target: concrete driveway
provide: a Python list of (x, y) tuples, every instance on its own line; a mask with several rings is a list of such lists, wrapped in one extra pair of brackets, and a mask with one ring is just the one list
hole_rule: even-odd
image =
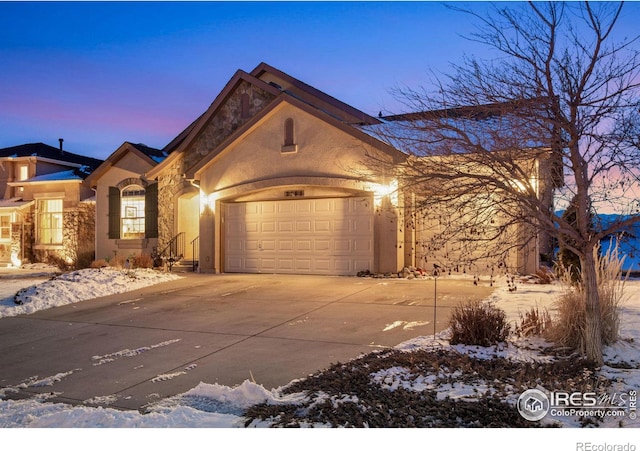
[[(182, 279), (139, 290), (48, 310), (27, 316), (0, 319), (0, 394), (15, 399), (49, 393), (53, 401), (128, 409), (139, 409), (162, 398), (184, 392), (203, 382), (234, 386), (249, 378), (269, 389), (283, 385), (340, 361), (345, 361), (376, 349), (393, 346), (412, 337), (433, 334), (434, 280), (368, 279), (363, 278), (268, 275), (211, 275), (189, 274)], [(437, 283), (438, 293), (436, 331), (446, 327), (451, 309), (463, 300), (487, 297), (493, 289), (486, 286), (474, 286), (471, 281), (439, 279)]]

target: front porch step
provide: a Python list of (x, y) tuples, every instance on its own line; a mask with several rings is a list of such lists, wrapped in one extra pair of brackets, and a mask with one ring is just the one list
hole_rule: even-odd
[(172, 267), (171, 272), (193, 272), (194, 266), (194, 262), (196, 270), (198, 266), (198, 261), (196, 260), (181, 260), (175, 263), (174, 263)]

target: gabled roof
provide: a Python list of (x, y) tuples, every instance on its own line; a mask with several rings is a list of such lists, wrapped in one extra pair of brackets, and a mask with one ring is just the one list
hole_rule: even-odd
[(269, 80), (273, 77), (285, 81), (288, 86), (284, 87), (278, 86), (279, 88), (293, 96), (299, 98), (303, 101), (307, 102), (319, 109), (321, 109), (347, 123), (364, 125), (369, 124), (376, 124), (381, 121), (325, 93), (271, 66), (262, 62), (250, 73), (257, 78)]
[[(369, 141), (372, 139), (354, 125), (366, 125), (379, 124), (381, 121), (316, 89), (265, 63), (260, 63), (250, 74), (239, 69), (221, 91), (207, 110), (169, 143), (163, 150), (169, 154), (168, 158), (147, 173), (148, 178), (154, 178), (195, 140), (211, 119), (233, 93), (241, 82), (246, 81), (268, 92), (274, 96), (273, 102), (283, 99), (300, 105), (305, 104), (317, 114), (322, 115), (326, 118), (331, 118), (334, 123), (342, 123), (351, 132)], [(254, 121), (250, 120), (230, 135), (238, 137), (238, 133), (249, 128)], [(270, 107), (266, 107), (254, 120), (261, 118)], [(205, 158), (210, 158), (218, 152), (213, 152)], [(381, 141), (377, 143), (386, 147)], [(201, 167), (202, 163), (195, 166)], [(283, 86), (275, 81), (281, 82)], [(185, 168), (191, 172), (190, 168)]]
[(115, 151), (99, 166), (89, 175), (86, 179), (90, 186), (93, 187), (96, 185), (98, 179), (128, 153), (133, 153), (153, 167), (160, 163), (167, 157), (167, 153), (163, 150), (150, 147), (140, 143), (136, 144), (125, 142)]
[(198, 173), (212, 164), (215, 159), (219, 155), (234, 142), (253, 130), (262, 122), (266, 119), (284, 103), (291, 105), (329, 124), (369, 145), (386, 153), (396, 161), (403, 159), (406, 155), (395, 148), (380, 140), (373, 137), (350, 124), (346, 124), (333, 116), (326, 113), (287, 93), (283, 93), (255, 116), (240, 127), (215, 148), (211, 150), (207, 156), (194, 166), (188, 169), (186, 173), (187, 178), (193, 178)]
[(275, 97), (281, 92), (278, 88), (262, 81), (239, 69), (225, 86), (215, 99), (207, 110), (197, 119), (192, 123), (167, 145), (163, 150), (169, 154), (168, 158), (160, 165), (152, 170), (147, 174), (150, 178), (154, 178), (163, 167), (176, 159), (196, 138), (199, 134), (206, 126), (209, 121), (225, 103), (229, 96), (233, 94), (241, 82), (245, 81), (251, 83), (270, 93)]
[(42, 143), (30, 143), (21, 145), (0, 149), (0, 158), (37, 157), (44, 158), (61, 162), (76, 165), (88, 166), (92, 170), (98, 167), (103, 162), (101, 160), (72, 153), (65, 150), (62, 151), (58, 148)]
[(169, 155), (166, 151), (150, 147), (140, 143), (135, 144), (133, 143), (126, 142), (145, 155), (150, 158), (157, 163), (161, 162)]

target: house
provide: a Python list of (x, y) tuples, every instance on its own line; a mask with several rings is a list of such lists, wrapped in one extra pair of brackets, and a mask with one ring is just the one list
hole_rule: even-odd
[[(413, 243), (421, 238), (406, 226), (407, 211), (411, 208), (411, 193), (398, 192), (393, 172), (380, 170), (379, 161), (391, 167), (407, 158), (406, 154), (366, 131), (381, 121), (265, 63), (261, 63), (252, 72), (237, 71), (204, 113), (161, 150), (125, 143), (87, 179), (96, 193), (96, 257), (101, 258), (113, 255), (148, 253), (173, 261), (177, 259), (196, 261), (201, 272), (283, 273), (298, 274), (353, 275), (361, 271), (391, 273), (420, 262)], [(513, 263), (528, 271), (536, 270), (537, 259), (535, 252), (525, 259), (514, 256)]]
[(157, 253), (158, 237), (157, 204), (157, 183), (144, 178), (144, 174), (152, 169), (168, 155), (164, 151), (139, 144), (125, 142), (88, 176), (86, 182), (95, 191), (96, 205), (95, 234), (95, 258), (109, 260), (116, 257), (125, 259), (133, 255)]
[(92, 261), (94, 250), (94, 236), (93, 232), (94, 212), (93, 193), (85, 182), (87, 175), (100, 164), (101, 160), (72, 153), (63, 149), (63, 139), (58, 148), (42, 143), (33, 143), (0, 149), (0, 256), (0, 265), (20, 266), (21, 262), (45, 262), (59, 264), (66, 267), (85, 266)]

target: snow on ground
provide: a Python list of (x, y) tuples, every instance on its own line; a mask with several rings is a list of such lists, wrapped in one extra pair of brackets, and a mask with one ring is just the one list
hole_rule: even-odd
[[(291, 403), (293, 395), (283, 396), (279, 389), (269, 390), (252, 382), (246, 381), (237, 387), (201, 383), (185, 393), (161, 401), (150, 407), (147, 413), (116, 410), (108, 407), (109, 397), (89, 400), (81, 407), (44, 402), (48, 396), (26, 400), (0, 400), (0, 427), (19, 428), (99, 428), (242, 428), (242, 412), (246, 407), (268, 400), (272, 403)], [(76, 271), (28, 288), (19, 297), (24, 303), (20, 306), (13, 305), (13, 297), (0, 301), (0, 316), (8, 316), (36, 311), (40, 309), (138, 288), (167, 280), (176, 276), (170, 274), (139, 270), (133, 273), (109, 269)], [(631, 280), (626, 283), (626, 299), (622, 306), (621, 341), (605, 349), (606, 364), (600, 372), (616, 381), (616, 389), (627, 390), (640, 388), (640, 370), (622, 368), (614, 363), (626, 362), (638, 365), (640, 361), (640, 280)], [(521, 315), (532, 307), (547, 308), (553, 313), (553, 303), (564, 288), (558, 282), (547, 284), (520, 283), (515, 293), (509, 291), (505, 280), (498, 280), (497, 289), (489, 300), (506, 311), (510, 321), (518, 322)], [(506, 357), (526, 361), (551, 359), (538, 351), (546, 345), (541, 338), (515, 339), (506, 344), (489, 348), (456, 345), (456, 349), (478, 358)], [(417, 390), (428, 389), (433, 381), (428, 377), (409, 380), (402, 368), (392, 368), (372, 375), (372, 381), (392, 387), (404, 386)], [(397, 346), (405, 350), (449, 346), (446, 331), (437, 336), (417, 337)], [(482, 393), (487, 387), (471, 387), (463, 385), (439, 387), (438, 397), (448, 395), (453, 398), (468, 398), (475, 393)], [(127, 351), (120, 355), (94, 357), (98, 365), (105, 359), (126, 357)], [(34, 383), (50, 383), (55, 390), (55, 380), (66, 375), (55, 375), (50, 381), (30, 381)], [(385, 326), (410, 328), (416, 325), (408, 323), (395, 323)], [(576, 427), (575, 420), (568, 420), (563, 424)], [(615, 427), (614, 423), (605, 421), (604, 426)], [(169, 379), (173, 374), (159, 375)]]
[[(0, 318), (32, 313), (41, 310), (104, 296), (127, 292), (159, 283), (180, 278), (175, 274), (145, 269), (121, 270), (113, 268), (102, 268), (98, 269), (84, 269), (60, 275), (51, 279), (47, 277), (43, 280), (39, 278), (34, 279), (26, 278), (2, 278), (0, 282)], [(18, 306), (14, 300), (20, 303)]]

